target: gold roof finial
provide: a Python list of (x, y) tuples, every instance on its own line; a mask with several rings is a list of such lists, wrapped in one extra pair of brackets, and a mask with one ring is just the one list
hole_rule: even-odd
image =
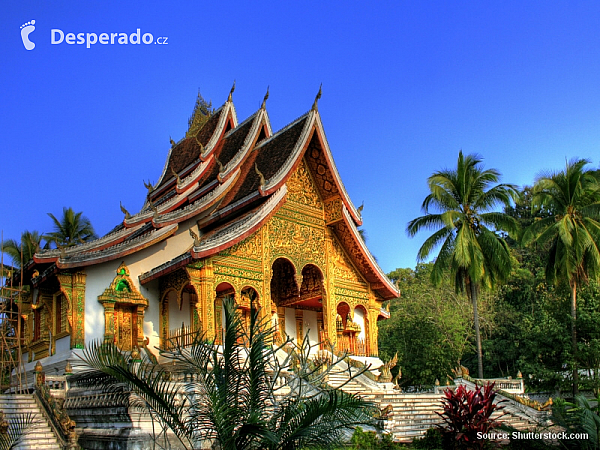
[(155, 220), (155, 221), (159, 219), (159, 213), (157, 207), (153, 204), (155, 203), (151, 203), (150, 206), (150, 207), (153, 212), (153, 220)]
[(150, 180), (147, 183), (144, 179), (144, 185), (148, 191), (147, 195), (149, 195), (153, 192), (154, 188)]
[(200, 155), (202, 155), (204, 153), (205, 149), (203, 145), (199, 140), (196, 133), (196, 135), (194, 135), (194, 137), (197, 143), (200, 148)]
[[(194, 239), (194, 247), (196, 247), (200, 246), (200, 238), (198, 234), (196, 234), (190, 227), (189, 232), (190, 236)], [(199, 232), (200, 234), (200, 229)]]
[(222, 173), (224, 168), (224, 166), (220, 161), (216, 155), (215, 154), (214, 158), (219, 167), (219, 173)]
[(232, 95), (235, 90), (235, 81), (234, 79), (233, 85), (230, 91), (228, 98), (228, 102), (231, 102), (232, 100)]
[(313, 111), (317, 111), (318, 109), (318, 100), (321, 98), (322, 94), (322, 82), (321, 84), (318, 93), (313, 104), (312, 109)]
[(120, 202), (120, 206), (121, 212), (123, 212), (125, 215), (125, 219), (129, 219), (131, 216), (130, 214), (125, 208), (122, 204), (121, 200)]
[(266, 102), (269, 97), (269, 87), (268, 85), (267, 91), (264, 97), (261, 107), (262, 110), (266, 109)]
[(362, 211), (364, 207), (364, 200), (361, 205), (357, 208), (357, 212), (360, 214), (358, 215), (362, 215)]
[(170, 135), (170, 143), (173, 148), (176, 144), (176, 143), (171, 137)]
[(255, 163), (255, 171), (258, 176), (259, 176), (260, 182), (259, 181), (261, 189), (262, 188), (265, 186), (266, 182), (264, 175), (262, 174), (258, 168), (256, 161)]
[(175, 177), (177, 181), (177, 185), (179, 185), (181, 184), (181, 180), (177, 172), (174, 171), (173, 167), (171, 167), (171, 171), (174, 177)]

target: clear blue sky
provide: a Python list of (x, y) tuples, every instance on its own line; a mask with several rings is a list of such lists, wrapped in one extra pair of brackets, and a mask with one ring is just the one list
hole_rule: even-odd
[[(241, 121), (258, 108), (269, 85), (268, 111), (275, 131), (309, 110), (321, 82), (324, 92), (319, 106), (328, 140), (344, 183), (356, 206), (365, 203), (363, 215), (369, 246), (386, 273), (398, 267), (412, 267), (425, 234), (409, 240), (405, 232), (407, 221), (421, 214), (420, 205), (427, 193), (426, 178), (434, 171), (455, 165), (459, 149), (484, 156), (485, 166), (499, 169), (505, 181), (526, 186), (543, 169), (562, 169), (566, 158), (587, 157), (597, 168), (600, 156), (600, 2), (511, 1), (277, 2), (207, 2), (198, 0), (126, 2), (26, 1), (5, 3), (0, 18), (0, 144), (3, 194), (0, 221), (5, 238), (18, 238), (23, 229), (51, 231), (51, 220), (45, 213), (61, 214), (64, 205), (86, 214), (101, 235), (122, 221), (119, 200), (132, 212), (140, 209), (146, 192), (142, 180), (158, 181), (169, 147), (169, 136), (178, 141), (184, 134), (198, 90), (217, 107), (225, 101), (234, 78), (238, 84), (233, 98)], [(51, 28), (68, 33), (133, 33), (138, 29), (155, 37), (168, 37), (167, 44), (87, 45), (51, 44)], [(36, 20), (30, 39), (36, 48), (26, 51), (21, 38), (21, 25)]]

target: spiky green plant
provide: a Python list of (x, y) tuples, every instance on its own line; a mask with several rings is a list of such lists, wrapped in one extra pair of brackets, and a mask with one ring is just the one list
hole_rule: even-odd
[(532, 207), (538, 210), (542, 208), (550, 213), (549, 217), (536, 221), (524, 231), (522, 241), (524, 245), (536, 244), (550, 247), (546, 264), (546, 277), (549, 283), (567, 283), (571, 291), (571, 330), (573, 366), (573, 395), (578, 393), (577, 340), (576, 322), (577, 318), (577, 289), (590, 279), (598, 280), (600, 276), (600, 184), (591, 171), (584, 168), (590, 162), (584, 159), (568, 161), (564, 171), (545, 173), (538, 177), (533, 189)]
[[(584, 395), (578, 394), (575, 398), (575, 402), (573, 403), (558, 399), (553, 403), (551, 420), (557, 425), (564, 428), (573, 437), (578, 435), (579, 438), (564, 440), (561, 442), (564, 448), (585, 450), (598, 449), (600, 445), (600, 417), (598, 413), (598, 403), (593, 407)], [(583, 434), (588, 435), (583, 438)], [(596, 402), (600, 401), (597, 397)]]
[(25, 414), (18, 414), (6, 420), (3, 414), (0, 420), (0, 450), (11, 450), (16, 448), (31, 429), (35, 419), (35, 415), (31, 413)]
[[(312, 447), (333, 448), (355, 425), (377, 426), (373, 414), (373, 405), (358, 397), (327, 386), (322, 382), (327, 370), (306, 360), (306, 350), (282, 352), (282, 347), (271, 346), (272, 334), (269, 318), (260, 319), (260, 312), (252, 309), (249, 329), (245, 328), (232, 300), (223, 302), (225, 323), (222, 347), (202, 335), (198, 335), (190, 347), (184, 349), (177, 340), (172, 341), (171, 350), (160, 352), (173, 363), (166, 366), (154, 364), (146, 356), (138, 363), (110, 343), (96, 343), (85, 348), (83, 359), (90, 369), (75, 377), (74, 381), (114, 390), (123, 388), (134, 393), (165, 428), (170, 430), (182, 446), (189, 449), (198, 448), (202, 440), (216, 441), (222, 449), (261, 449), (282, 450)], [(191, 375), (192, 381), (176, 383), (175, 378)], [(290, 371), (293, 360), (295, 371)]]
[(493, 210), (500, 205), (507, 206), (519, 196), (516, 187), (510, 184), (493, 184), (499, 181), (500, 173), (494, 169), (483, 170), (480, 157), (473, 155), (464, 156), (460, 150), (456, 169), (447, 169), (436, 172), (428, 178), (430, 193), (423, 202), (422, 209), (425, 215), (412, 220), (407, 227), (408, 234), (412, 237), (422, 230), (438, 230), (425, 240), (417, 255), (418, 261), (425, 261), (434, 250), (441, 245), (431, 273), (431, 278), (435, 285), (442, 283), (444, 271), (448, 270), (452, 273), (457, 291), (465, 290), (473, 305), (473, 310), (478, 360), (478, 377), (483, 378), (482, 350), (477, 303), (480, 289), (493, 287), (507, 278), (511, 270), (512, 262), (508, 245), (498, 232), (503, 231), (513, 234), (517, 232), (517, 224), (514, 218)]

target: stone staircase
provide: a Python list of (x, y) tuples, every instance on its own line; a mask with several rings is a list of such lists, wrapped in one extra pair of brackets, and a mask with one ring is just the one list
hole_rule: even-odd
[[(442, 423), (442, 419), (436, 412), (442, 412), (443, 387), (436, 392), (414, 393), (404, 393), (391, 389), (377, 389), (361, 380), (362, 375), (344, 385), (341, 390), (351, 393), (359, 394), (374, 403), (383, 411), (390, 404), (392, 408), (389, 417), (385, 422), (385, 431), (394, 435), (395, 440), (402, 442), (411, 442), (414, 438), (423, 436), (428, 429)], [(494, 413), (492, 417), (505, 424), (520, 430), (533, 429), (539, 426), (546, 418), (545, 414), (527, 407), (513, 400), (498, 395), (498, 400), (507, 400), (502, 405), (504, 409)], [(348, 371), (339, 371), (329, 374), (329, 385), (338, 387), (348, 380)]]
[(31, 413), (34, 417), (34, 421), (31, 427), (15, 450), (62, 450), (57, 439), (36, 402), (32, 394), (4, 394), (0, 396), (0, 409), (5, 413), (8, 423), (18, 414), (26, 414)]

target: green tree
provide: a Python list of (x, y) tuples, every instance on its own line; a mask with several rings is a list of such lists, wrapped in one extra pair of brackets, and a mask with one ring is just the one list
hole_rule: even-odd
[(411, 237), (423, 229), (433, 229), (438, 231), (425, 240), (418, 253), (417, 259), (422, 262), (441, 244), (430, 278), (437, 286), (442, 281), (444, 271), (450, 270), (457, 291), (466, 291), (473, 307), (474, 324), (478, 361), (478, 377), (483, 378), (482, 348), (477, 303), (481, 288), (491, 288), (506, 279), (511, 272), (512, 262), (508, 245), (498, 232), (503, 231), (514, 234), (518, 228), (516, 220), (502, 212), (493, 211), (497, 205), (509, 205), (511, 201), (519, 197), (515, 185), (505, 184), (491, 185), (498, 182), (500, 175), (496, 169), (483, 170), (480, 157), (473, 155), (464, 156), (460, 150), (456, 169), (435, 172), (428, 180), (430, 192), (421, 206), (425, 215), (408, 222), (407, 231)]
[(81, 214), (82, 212), (75, 213), (73, 209), (64, 207), (62, 216), (59, 221), (52, 213), (48, 213), (54, 223), (54, 231), (46, 235), (47, 240), (54, 243), (59, 247), (64, 247), (76, 245), (92, 239), (98, 238), (89, 219)]
[(600, 275), (600, 184), (592, 172), (584, 168), (590, 161), (581, 159), (569, 161), (564, 171), (544, 174), (538, 178), (534, 186), (532, 203), (534, 209), (545, 208), (551, 213), (549, 217), (536, 221), (526, 229), (523, 235), (523, 245), (535, 244), (550, 246), (546, 266), (546, 278), (549, 283), (566, 283), (571, 289), (571, 338), (573, 366), (573, 395), (578, 393), (577, 340), (577, 288), (590, 279), (598, 280)]
[(4, 242), (2, 251), (11, 258), (13, 266), (19, 268), (21, 267), (21, 250), (23, 253), (22, 261), (25, 265), (32, 259), (34, 254), (41, 249), (43, 237), (38, 231), (27, 231), (27, 230), (22, 233), (20, 242), (10, 239)]
[(469, 301), (464, 294), (457, 294), (447, 272), (439, 286), (434, 286), (430, 279), (433, 263), (419, 263), (415, 269), (398, 269), (388, 274), (401, 292), (401, 297), (390, 301), (390, 319), (380, 322), (379, 329), (379, 348), (383, 358), (389, 359), (398, 353), (398, 365), (402, 370), (402, 384), (409, 385), (433, 384), (436, 379), (443, 381), (471, 346), (470, 341), (473, 335), (471, 321), (471, 309)]
[[(282, 360), (283, 347), (271, 347), (272, 331), (269, 317), (259, 320), (260, 312), (253, 309), (248, 330), (243, 324), (241, 316), (232, 300), (225, 300), (223, 307), (225, 327), (222, 347), (215, 345), (215, 341), (198, 336), (190, 348), (182, 348), (176, 340), (172, 341), (176, 348), (160, 353), (170, 360), (178, 373), (192, 375), (192, 381), (179, 384), (172, 382), (173, 373), (168, 371), (166, 366), (153, 363), (146, 357), (139, 363), (128, 353), (123, 353), (111, 343), (97, 343), (84, 349), (84, 360), (93, 370), (77, 376), (75, 382), (90, 382), (98, 387), (125, 387), (142, 399), (152, 414), (164, 427), (168, 428), (185, 448), (198, 448), (201, 441), (208, 439), (215, 440), (223, 450), (266, 449), (274, 450), (297, 449), (309, 447), (331, 448), (340, 443), (349, 431), (359, 425), (374, 426), (372, 405), (361, 398), (327, 386), (324, 381), (327, 372), (318, 361), (308, 358), (307, 338), (298, 352), (293, 352)], [(284, 375), (288, 382), (279, 384)]]

